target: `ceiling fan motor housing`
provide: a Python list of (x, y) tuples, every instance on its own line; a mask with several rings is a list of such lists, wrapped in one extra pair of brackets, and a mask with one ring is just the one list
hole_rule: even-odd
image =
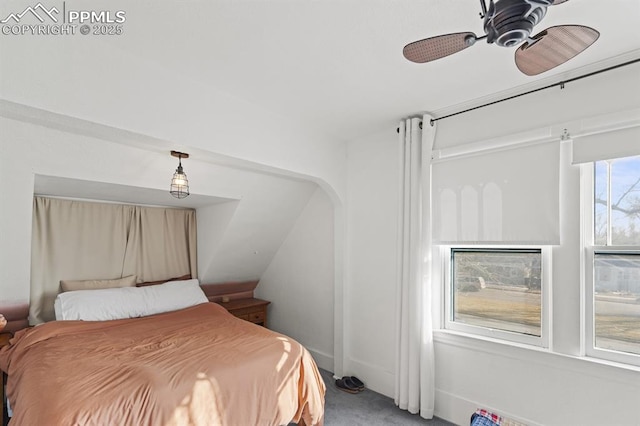
[(496, 0), (495, 3), (491, 0), (489, 7), (484, 20), (484, 29), (487, 35), (487, 42), (496, 44), (505, 47), (509, 47), (514, 46), (526, 40), (530, 35), (535, 25), (539, 23), (545, 15), (547, 8), (554, 0)]

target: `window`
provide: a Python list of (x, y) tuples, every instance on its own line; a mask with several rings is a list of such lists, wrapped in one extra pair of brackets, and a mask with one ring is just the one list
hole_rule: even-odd
[(541, 248), (450, 248), (450, 260), (447, 268), (449, 272), (446, 316), (447, 314), (446, 328), (518, 342), (546, 346), (545, 294), (546, 282), (545, 256)]
[(640, 246), (640, 156), (611, 160), (595, 162), (594, 197), (594, 242), (596, 246)]
[(640, 156), (595, 162), (593, 168), (593, 245), (588, 248), (587, 289), (587, 354), (607, 359), (640, 365)]

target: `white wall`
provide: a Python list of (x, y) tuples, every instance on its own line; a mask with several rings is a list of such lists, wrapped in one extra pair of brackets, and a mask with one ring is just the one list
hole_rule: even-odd
[(334, 371), (334, 233), (333, 206), (331, 200), (321, 188), (317, 188), (311, 197), (286, 238), (261, 278), (256, 291), (256, 296), (272, 302), (268, 309), (268, 327), (294, 338), (307, 347), (320, 367), (332, 372)]
[(347, 217), (348, 229), (347, 252), (348, 271), (347, 280), (349, 284), (345, 292), (345, 334), (346, 350), (345, 371), (366, 380), (367, 387), (387, 395), (393, 395), (396, 337), (396, 287), (398, 272), (396, 267), (397, 253), (397, 230), (398, 224), (400, 147), (397, 140), (398, 136), (394, 128), (383, 134), (350, 143), (348, 150), (348, 186)]
[[(562, 245), (554, 248), (553, 289), (553, 323), (551, 351), (543, 351), (465, 337), (445, 332), (436, 332), (436, 415), (459, 424), (468, 424), (470, 414), (478, 407), (485, 407), (533, 424), (565, 425), (570, 424), (637, 424), (637, 408), (640, 404), (640, 371), (636, 368), (627, 368), (580, 358), (580, 248), (579, 171), (567, 165), (561, 173)], [(347, 365), (378, 391), (393, 397), (392, 377), (394, 364), (395, 320), (395, 304), (386, 299), (395, 295), (398, 185), (399, 171), (397, 134), (391, 128), (389, 132), (350, 143), (348, 151), (348, 286), (345, 311), (351, 313), (346, 321)], [(564, 89), (550, 89), (438, 122), (435, 150), (526, 132), (546, 131), (559, 136), (566, 127), (570, 133), (577, 133), (600, 115), (614, 113), (640, 107), (640, 68), (637, 64), (568, 84)], [(361, 358), (366, 358), (366, 367), (359, 368)], [(442, 321), (438, 315), (435, 319), (436, 328)], [(433, 312), (441, 312), (439, 304)]]
[(607, 425), (618, 426), (638, 424), (637, 408), (640, 403), (640, 373), (571, 357), (444, 334), (437, 334), (435, 350), (436, 374), (436, 415), (460, 425), (468, 424), (470, 414), (480, 407), (511, 417), (531, 426), (540, 425)]
[[(200, 279), (204, 282), (217, 283), (222, 282), (259, 279), (267, 268), (310, 198), (318, 186), (313, 183), (297, 180), (241, 171), (235, 178), (231, 173), (226, 177), (227, 181), (242, 179), (243, 185), (241, 201), (222, 204), (197, 210), (198, 222), (198, 245), (204, 251), (198, 253), (199, 262), (198, 267)], [(227, 220), (225, 228), (220, 230), (220, 222)], [(333, 255), (333, 249), (328, 254)], [(212, 218), (205, 217), (213, 214)]]

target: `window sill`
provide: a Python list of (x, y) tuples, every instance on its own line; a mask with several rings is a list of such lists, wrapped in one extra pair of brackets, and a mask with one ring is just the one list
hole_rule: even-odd
[(479, 349), (489, 353), (494, 353), (504, 356), (508, 356), (503, 352), (498, 352), (504, 348), (511, 348), (536, 352), (537, 353), (552, 353), (549, 349), (544, 347), (484, 336), (451, 329), (439, 329), (433, 331), (434, 341), (439, 343), (443, 343), (451, 345), (475, 350)]
[(615, 362), (596, 358), (558, 353), (546, 348), (511, 342), (445, 329), (441, 329), (433, 331), (434, 343), (453, 346), (472, 351), (480, 351), (492, 355), (536, 364), (546, 367), (567, 369), (582, 374), (586, 374), (603, 379), (621, 381), (626, 383), (640, 379), (636, 374), (630, 376), (629, 373), (636, 373), (640, 376), (640, 366)]

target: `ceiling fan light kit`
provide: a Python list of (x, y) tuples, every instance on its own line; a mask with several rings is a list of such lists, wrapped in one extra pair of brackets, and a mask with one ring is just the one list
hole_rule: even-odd
[(592, 45), (599, 38), (599, 33), (595, 29), (580, 25), (564, 25), (551, 27), (531, 37), (534, 28), (545, 16), (549, 6), (561, 4), (569, 0), (489, 0), (488, 8), (485, 0), (480, 0), (482, 11), (480, 15), (483, 19), (485, 35), (479, 37), (471, 32), (461, 32), (435, 36), (407, 44), (403, 50), (404, 58), (417, 63), (427, 63), (451, 55), (472, 46), (479, 40), (486, 39), (488, 44), (493, 44), (503, 47), (512, 47), (520, 45), (515, 54), (516, 65), (520, 71), (529, 76), (540, 74), (566, 62)]

